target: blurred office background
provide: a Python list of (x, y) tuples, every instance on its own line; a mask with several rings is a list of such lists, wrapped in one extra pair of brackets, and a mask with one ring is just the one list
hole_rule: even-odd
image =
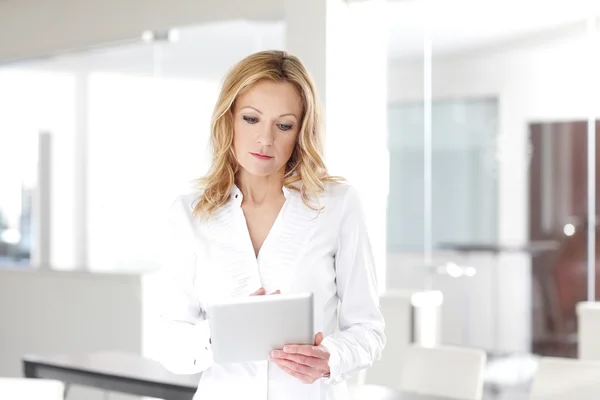
[[(381, 292), (405, 295), (414, 309), (416, 293), (436, 310), (410, 340), (479, 349), (488, 354), (488, 363), (501, 359), (514, 361), (488, 384), (510, 381), (515, 368), (525, 368), (540, 357), (578, 358), (578, 303), (598, 300), (598, 142), (595, 138), (600, 127), (600, 5), (597, 1), (569, 0), (474, 1), (460, 0), (317, 1), (265, 0), (246, 2), (224, 1), (70, 1), (0, 0), (0, 376), (20, 377), (23, 354), (60, 354), (113, 350), (153, 357), (157, 350), (153, 326), (153, 273), (160, 265), (163, 216), (171, 201), (207, 170), (210, 117), (222, 77), (230, 66), (246, 55), (262, 49), (286, 49), (305, 60), (322, 93), (327, 112), (327, 160), (334, 172), (348, 177), (362, 192), (377, 259)], [(100, 392), (82, 388), (71, 390), (69, 399), (91, 398)], [(493, 387), (508, 400), (528, 392), (527, 380), (515, 393)]]

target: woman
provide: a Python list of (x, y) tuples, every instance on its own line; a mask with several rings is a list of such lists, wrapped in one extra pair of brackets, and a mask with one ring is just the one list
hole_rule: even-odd
[[(327, 173), (321, 154), (321, 116), (317, 106), (315, 88), (305, 68), (297, 58), (279, 50), (255, 53), (235, 65), (226, 78), (214, 111), (212, 126), (212, 168), (203, 179), (201, 192), (182, 196), (173, 203), (169, 215), (169, 246), (164, 267), (166, 290), (161, 300), (165, 306), (162, 316), (164, 345), (163, 364), (174, 373), (189, 374), (203, 372), (196, 398), (200, 400), (225, 399), (287, 400), (294, 399), (347, 399), (347, 391), (344, 381), (351, 374), (370, 365), (380, 357), (385, 342), (383, 318), (379, 310), (372, 254), (357, 193), (353, 188)], [(309, 291), (314, 293), (316, 334), (314, 346), (290, 346), (272, 353), (269, 361), (228, 365), (212, 364), (208, 319), (204, 311), (208, 302), (228, 297)]]

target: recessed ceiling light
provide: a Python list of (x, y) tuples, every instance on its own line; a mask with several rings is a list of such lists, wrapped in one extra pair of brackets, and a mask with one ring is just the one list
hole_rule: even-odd
[(148, 43), (159, 42), (169, 42), (173, 43), (179, 41), (179, 31), (175, 29), (171, 29), (164, 32), (147, 30), (142, 33), (141, 38), (144, 42)]
[(141, 37), (144, 42), (149, 43), (153, 42), (155, 38), (155, 35), (153, 31), (144, 31)]

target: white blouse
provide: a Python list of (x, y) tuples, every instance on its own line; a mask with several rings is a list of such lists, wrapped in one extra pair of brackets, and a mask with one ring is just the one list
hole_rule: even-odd
[[(380, 312), (372, 253), (361, 206), (356, 190), (347, 184), (328, 184), (318, 201), (323, 208), (320, 213), (304, 205), (299, 193), (283, 188), (286, 201), (256, 258), (241, 206), (243, 193), (234, 186), (229, 202), (207, 220), (192, 217), (193, 206), (199, 193), (181, 196), (170, 206), (168, 222), (168, 245), (161, 280), (164, 290), (161, 297), (162, 352), (161, 361), (166, 368), (177, 374), (191, 374), (203, 372), (195, 400), (235, 399), (268, 400), (320, 399), (339, 400), (348, 398), (345, 380), (354, 372), (367, 367), (380, 358), (385, 342), (383, 317)], [(310, 385), (304, 384), (282, 371), (274, 363), (262, 362), (221, 365), (213, 363), (209, 341), (210, 335), (209, 318), (204, 311), (208, 303), (230, 297), (247, 296), (263, 286), (268, 293), (279, 290), (283, 293), (313, 292), (314, 296), (314, 322), (316, 331), (325, 333), (323, 344), (329, 351), (331, 375)]]

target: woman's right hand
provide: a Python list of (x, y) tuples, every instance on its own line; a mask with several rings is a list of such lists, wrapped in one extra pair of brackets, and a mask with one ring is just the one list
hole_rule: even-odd
[[(262, 287), (256, 291), (249, 296), (259, 296), (266, 295), (266, 290)], [(279, 290), (274, 291), (276, 292), (270, 293), (270, 295), (274, 295), (282, 293)]]

